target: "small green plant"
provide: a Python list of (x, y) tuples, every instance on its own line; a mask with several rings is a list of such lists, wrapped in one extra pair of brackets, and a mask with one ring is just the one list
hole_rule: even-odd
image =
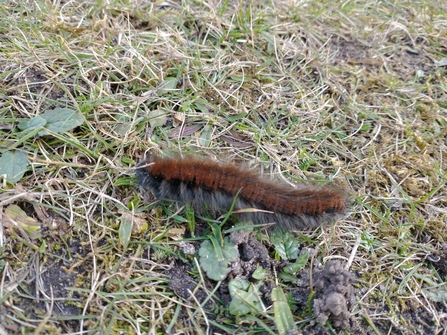
[(201, 266), (209, 278), (217, 281), (224, 280), (230, 271), (229, 264), (238, 258), (239, 253), (235, 245), (227, 238), (223, 238), (221, 229), (230, 217), (236, 203), (239, 192), (235, 197), (227, 214), (221, 224), (217, 226), (217, 223), (212, 221), (208, 221), (212, 232), (208, 237), (210, 239), (202, 242), (199, 252)]
[(278, 275), (278, 277), (286, 281), (295, 282), (296, 280), (296, 273), (300, 271), (307, 264), (309, 256), (308, 252), (303, 252), (297, 259), (294, 263), (290, 263), (286, 266), (283, 269)]
[(199, 252), (201, 266), (209, 278), (217, 281), (224, 280), (230, 271), (228, 265), (238, 257), (238, 251), (235, 245), (230, 242), (228, 238), (222, 238), (219, 229), (214, 229), (214, 235), (209, 236), (209, 240), (202, 242)]
[(23, 152), (16, 150), (9, 150), (4, 152), (0, 158), (0, 175), (4, 175), (6, 179), (11, 183), (15, 183), (19, 181), (24, 175), (29, 164), (28, 158)]
[(80, 112), (67, 108), (55, 108), (55, 109), (47, 111), (27, 121), (20, 122), (19, 127), (22, 131), (22, 135), (29, 134), (41, 136), (49, 135), (52, 133), (61, 133), (66, 132), (84, 123), (84, 116)]
[(282, 335), (283, 334), (288, 334), (291, 330), (295, 329), (295, 325), (293, 320), (293, 316), (286, 296), (283, 291), (281, 287), (278, 287), (272, 290), (271, 298), (273, 302), (273, 306), (275, 323), (277, 328), (278, 334)]
[(20, 122), (18, 126), (21, 132), (16, 133), (17, 141), (4, 152), (0, 158), (0, 175), (4, 175), (7, 181), (13, 184), (21, 180), (27, 169), (29, 161), (25, 153), (19, 150), (13, 150), (32, 137), (38, 137), (66, 132), (74, 128), (83, 124), (85, 120), (83, 115), (79, 112), (68, 108), (56, 108), (47, 111), (42, 114), (28, 120)]
[(299, 250), (299, 245), (298, 241), (292, 233), (288, 231), (281, 229), (277, 229), (272, 232), (271, 241), (275, 248), (276, 254), (277, 254), (276, 258), (278, 259), (279, 257), (284, 260), (297, 259)]
[(260, 312), (264, 310), (264, 306), (260, 297), (259, 289), (263, 282), (259, 282), (255, 284), (251, 283), (248, 280), (236, 279), (230, 281), (228, 285), (231, 298), (232, 298), (231, 302), (229, 306), (229, 310), (231, 314), (240, 316), (245, 315), (250, 313), (256, 315)]

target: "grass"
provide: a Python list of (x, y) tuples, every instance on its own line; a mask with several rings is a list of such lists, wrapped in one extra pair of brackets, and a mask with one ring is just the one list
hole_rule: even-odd
[[(219, 300), (219, 286), (208, 280), (184, 245), (198, 247), (188, 234), (188, 213), (172, 204), (154, 202), (150, 196), (140, 194), (133, 180), (133, 168), (148, 149), (158, 152), (189, 152), (255, 166), (262, 171), (294, 180), (336, 180), (354, 195), (349, 215), (334, 225), (295, 235), (303, 247), (313, 248), (316, 263), (336, 259), (349, 263), (349, 269), (356, 274), (356, 306), (349, 312), (367, 334), (444, 334), (446, 327), (446, 190), (447, 82), (442, 59), (447, 57), (445, 19), (447, 15), (444, 3), (433, 1), (333, 1), (225, 1), (141, 2), (85, 0), (80, 2), (10, 1), (0, 4), (0, 150), (2, 154), (14, 148), (25, 154), (31, 164), (18, 184), (3, 183), (0, 199), (3, 227), (0, 231), (0, 331), (14, 333), (208, 333), (276, 333), (271, 305), (265, 300), (267, 311), (236, 317), (228, 313), (227, 302)], [(23, 134), (17, 125), (54, 108), (69, 108), (82, 114), (86, 122), (72, 130), (41, 137)], [(182, 262), (187, 263), (198, 301), (186, 301), (170, 281), (171, 272)], [(14, 230), (7, 209), (16, 204), (38, 222), (40, 237), (26, 240), (29, 227)], [(314, 326), (312, 314), (295, 309), (293, 322), (304, 334), (330, 333), (330, 325)], [(279, 281), (288, 298), (293, 309), (296, 283)], [(265, 243), (273, 259), (275, 255), (267, 233), (260, 231), (255, 236)], [(214, 312), (206, 313), (199, 294), (212, 298)]]

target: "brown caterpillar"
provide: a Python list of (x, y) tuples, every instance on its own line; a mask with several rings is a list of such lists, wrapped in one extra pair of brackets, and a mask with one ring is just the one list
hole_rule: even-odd
[(276, 223), (278, 226), (298, 230), (317, 226), (324, 222), (332, 221), (343, 214), (346, 209), (347, 199), (344, 192), (340, 189), (300, 185), (295, 188), (287, 184), (264, 179), (254, 172), (231, 165), (192, 157), (178, 158), (163, 158), (155, 156), (150, 156), (144, 161), (138, 164), (136, 171), (138, 182), (143, 188), (151, 190), (157, 199), (168, 199), (191, 204), (197, 213), (203, 213), (206, 208), (214, 213), (224, 214), (230, 209), (235, 197), (239, 191), (234, 210), (248, 209), (253, 208), (262, 211), (253, 211), (238, 213), (240, 221), (250, 221), (254, 224)]

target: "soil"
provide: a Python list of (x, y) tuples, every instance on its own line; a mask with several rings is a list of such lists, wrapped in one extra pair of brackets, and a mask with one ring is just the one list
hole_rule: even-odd
[[(190, 265), (178, 261), (167, 273), (170, 281), (169, 287), (177, 295), (190, 304), (200, 303), (207, 312), (207, 317), (213, 320), (217, 318), (214, 312), (223, 302), (226, 306), (232, 301), (228, 291), (228, 282), (232, 279), (245, 279), (251, 282), (256, 283), (252, 276), (255, 270), (261, 267), (267, 274), (259, 290), (260, 294), (266, 305), (272, 304), (271, 297), (272, 290), (276, 287), (274, 274), (279, 272), (289, 263), (276, 261), (270, 257), (267, 247), (259, 241), (252, 234), (241, 231), (230, 233), (230, 239), (237, 247), (239, 251), (239, 257), (232, 262), (230, 272), (211, 300), (207, 293), (189, 273), (193, 270)], [(316, 290), (312, 303), (316, 321), (302, 329), (304, 334), (321, 334), (330, 333), (324, 325), (329, 320), (332, 326), (340, 331), (347, 330), (355, 331), (356, 334), (365, 334), (358, 325), (358, 321), (351, 317), (351, 312), (356, 303), (355, 292), (351, 282), (354, 277), (352, 273), (344, 269), (342, 263), (338, 261), (330, 261), (325, 267), (317, 264), (311, 274), (309, 270), (301, 270), (296, 279), (296, 289), (290, 292), (294, 302), (298, 307), (298, 313), (306, 309), (311, 290)], [(207, 289), (209, 293), (216, 283), (208, 280)], [(185, 312), (183, 316), (186, 322), (189, 317)], [(314, 288), (310, 285), (314, 277)], [(220, 330), (216, 330), (220, 334), (225, 334)]]
[(354, 288), (351, 284), (352, 274), (343, 268), (341, 262), (337, 261), (332, 261), (327, 263), (323, 270), (317, 274), (315, 284), (315, 294), (313, 302), (313, 308), (316, 319), (320, 324), (324, 324), (330, 319), (335, 327), (345, 329), (350, 329), (352, 325), (350, 318), (350, 312), (355, 304)]
[[(35, 279), (28, 283), (23, 282), (21, 286), (23, 295), (20, 301), (16, 301), (15, 305), (23, 309), (30, 319), (49, 314), (53, 317), (64, 317), (58, 323), (58, 327), (69, 333), (74, 332), (79, 329), (79, 323), (76, 317), (82, 314), (82, 309), (79, 307), (83, 305), (83, 298), (77, 293), (69, 289), (77, 286), (77, 279), (85, 275), (78, 269), (70, 272), (69, 267), (75, 263), (75, 259), (68, 262), (64, 261), (57, 257), (47, 257), (44, 264), (40, 265), (36, 261), (36, 267), (42, 268), (37, 280)], [(30, 292), (30, 297), (26, 292)], [(35, 278), (37, 276), (30, 276)]]

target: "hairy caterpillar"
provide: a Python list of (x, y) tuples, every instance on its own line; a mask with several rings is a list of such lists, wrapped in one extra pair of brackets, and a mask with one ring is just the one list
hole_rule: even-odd
[(189, 156), (182, 158), (163, 158), (155, 156), (151, 156), (137, 165), (136, 171), (138, 182), (143, 188), (151, 190), (157, 199), (168, 199), (191, 204), (196, 212), (201, 213), (207, 208), (213, 212), (223, 214), (227, 212), (233, 203), (235, 197), (239, 191), (234, 210), (253, 209), (257, 210), (242, 211), (238, 213), (240, 221), (250, 221), (255, 224), (275, 223), (276, 225), (290, 229), (303, 229), (317, 226), (324, 222), (331, 221), (335, 219), (345, 212), (347, 199), (344, 192), (340, 189), (300, 185), (295, 188), (287, 184), (275, 181), (267, 180), (251, 170), (243, 169), (229, 164), (225, 164)]

